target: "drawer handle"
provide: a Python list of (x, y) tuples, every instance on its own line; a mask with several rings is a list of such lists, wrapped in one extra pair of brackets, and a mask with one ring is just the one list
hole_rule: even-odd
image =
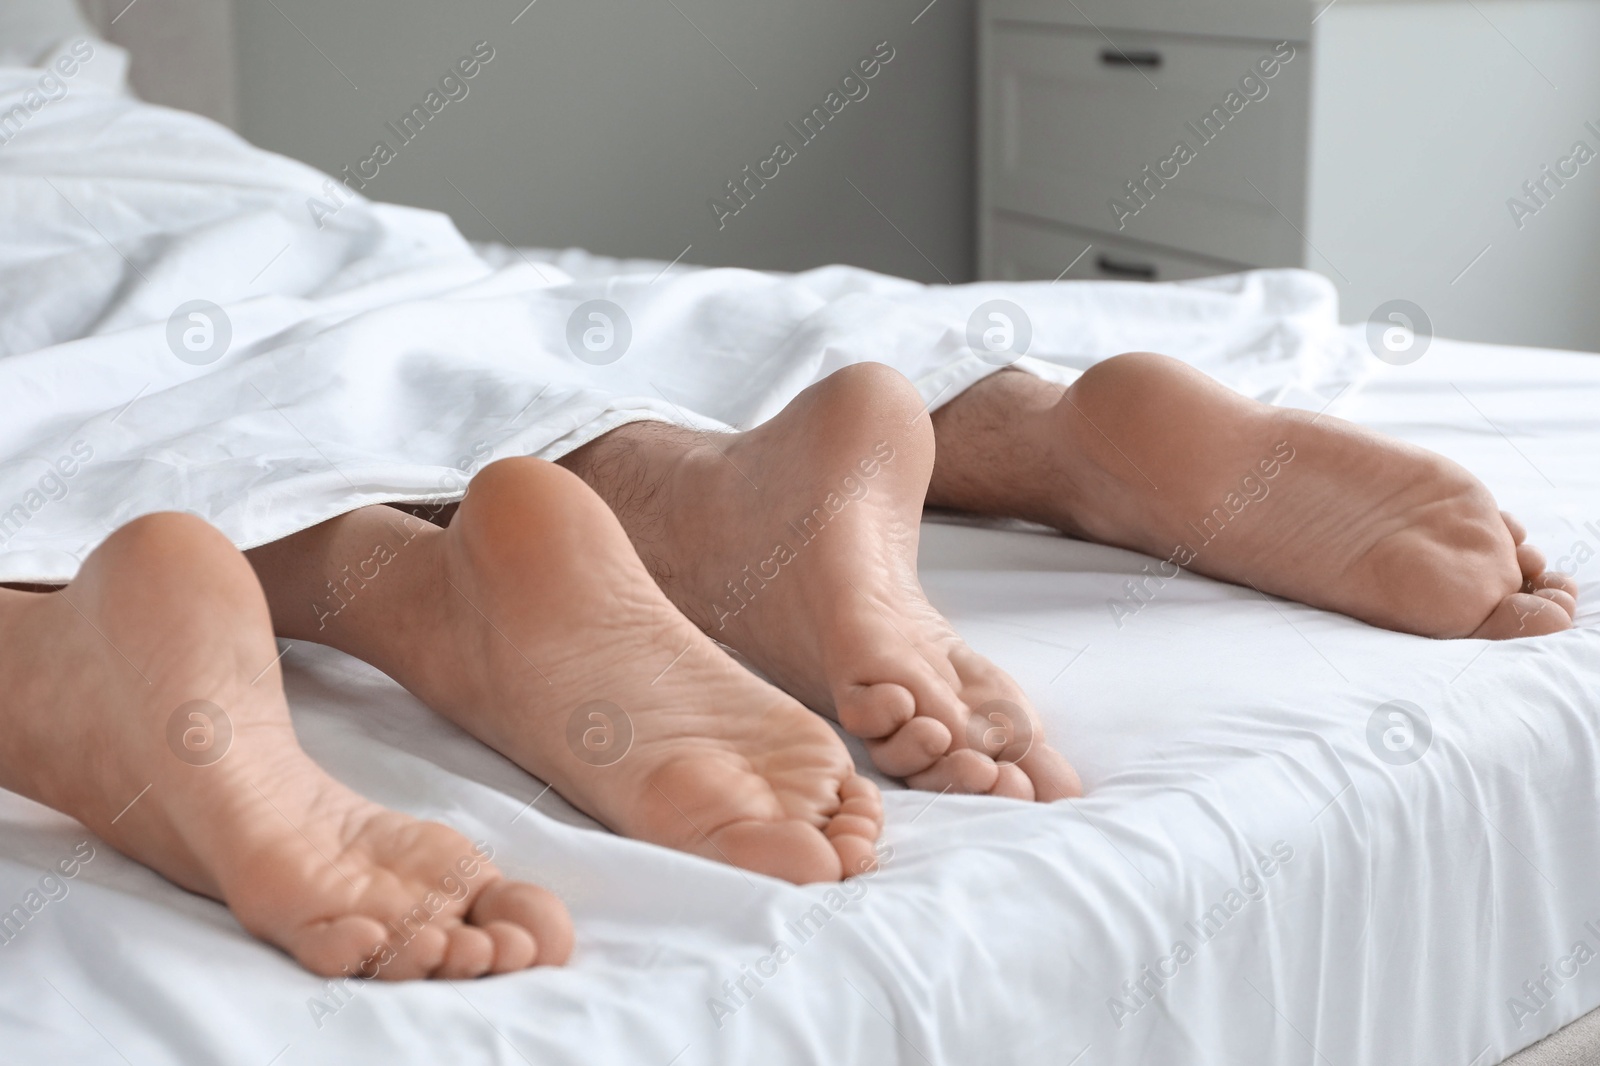
[(1102, 65), (1153, 69), (1161, 67), (1163, 62), (1162, 54), (1157, 51), (1135, 51), (1129, 52), (1113, 48), (1101, 50), (1099, 57)]
[(1104, 254), (1099, 254), (1095, 261), (1097, 269), (1103, 274), (1114, 277), (1151, 281), (1155, 281), (1158, 275), (1157, 268), (1152, 264), (1116, 260)]

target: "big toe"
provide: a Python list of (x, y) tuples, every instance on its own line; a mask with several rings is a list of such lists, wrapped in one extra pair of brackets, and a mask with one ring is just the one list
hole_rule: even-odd
[(1036, 799), (1042, 802), (1050, 802), (1066, 798), (1075, 798), (1084, 794), (1081, 781), (1075, 769), (1065, 757), (1046, 744), (1037, 743), (1017, 764), (1027, 775), (1033, 785)]
[(707, 855), (743, 868), (799, 884), (833, 881), (871, 871), (876, 865), (875, 844), (881, 834), (884, 820), (881, 796), (875, 784), (854, 773), (839, 786), (838, 805), (822, 829), (802, 818), (774, 819), (740, 819), (712, 831), (704, 837)]
[(794, 819), (779, 821), (743, 821), (732, 823), (708, 834), (706, 841), (712, 851), (707, 857), (718, 858), (739, 867), (798, 884), (840, 880), (845, 868), (843, 858), (828, 837), (806, 822)]
[(536, 885), (501, 878), (492, 882), (482, 890), (468, 915), (470, 921), (491, 930), (497, 924), (505, 924), (526, 932), (532, 943), (532, 956), (520, 966), (510, 965), (517, 960), (507, 956), (515, 950), (520, 957), (520, 941), (513, 943), (504, 935), (494, 938), (496, 953), (488, 969), (495, 973), (535, 965), (561, 965), (569, 959), (574, 943), (574, 931), (569, 912), (555, 895)]
[[(1540, 636), (1565, 630), (1572, 626), (1573, 618), (1565, 605), (1545, 595), (1519, 592), (1506, 597), (1472, 635), (1473, 638), (1498, 640)], [(1540, 590), (1562, 596), (1566, 594), (1553, 590)]]
[(293, 956), (307, 969), (320, 976), (334, 977), (353, 970), (359, 971), (381, 953), (388, 940), (389, 930), (377, 919), (359, 914), (348, 914), (307, 928), (299, 936), (285, 938), (285, 945)]
[(1049, 801), (1082, 795), (1081, 783), (1069, 762), (1046, 742), (1043, 725), (1027, 697), (1006, 672), (982, 656), (963, 646), (951, 655), (962, 682), (962, 698), (973, 707), (963, 737), (969, 747), (991, 757), (1002, 769), (991, 791), (994, 795)]

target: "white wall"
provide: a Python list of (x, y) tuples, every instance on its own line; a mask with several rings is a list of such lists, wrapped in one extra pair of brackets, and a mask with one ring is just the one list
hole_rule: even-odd
[[(523, 12), (524, 0), (339, 0), (236, 0), (241, 132), (257, 143), (331, 170), (366, 159), (379, 138), (399, 142), (384, 126), (407, 112), (476, 41), (489, 41), (496, 56), (471, 83), (467, 98), (448, 104), (369, 184), (369, 196), (448, 211), (470, 237), (671, 259), (692, 244), (686, 260), (785, 270), (841, 261), (926, 280), (967, 280), (972, 269), (972, 0), (938, 0), (918, 18), (927, 0), (539, 0)], [(767, 158), (780, 137), (799, 143), (784, 127), (819, 105), (851, 67), (886, 39), (896, 51), (860, 101), (851, 103), (721, 230), (707, 202), (746, 166)]]
[(1600, 4), (1592, 0), (1476, 0), (1472, 3), (1402, 2), (1373, 3), (1344, 0), (1318, 20), (1312, 178), (1309, 263), (1339, 282), (1345, 319), (1361, 321), (1383, 302), (1401, 297), (1421, 305), (1440, 336), (1600, 351), (1600, 157), (1584, 165), (1519, 227), (1506, 203), (1514, 196), (1531, 203), (1520, 186), (1570, 154), (1579, 140), (1600, 154)]

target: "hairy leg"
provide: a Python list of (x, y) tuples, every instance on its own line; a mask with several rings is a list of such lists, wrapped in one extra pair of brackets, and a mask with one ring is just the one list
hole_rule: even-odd
[(507, 881), (466, 839), (442, 825), (422, 822), (372, 804), (327, 776), (297, 745), (285, 703), (266, 603), (246, 561), (218, 532), (188, 515), (157, 514), (129, 523), (98, 547), (69, 586), (50, 594), (0, 589), (0, 785), (77, 817), (101, 839), (189, 890), (222, 900), (245, 927), (322, 975), (469, 977), (565, 960), (571, 944), (571, 926), (559, 902), (539, 887)]
[(1037, 717), (1018, 685), (992, 663), (972, 651), (929, 603), (916, 576), (920, 516), (934, 458), (929, 418), (913, 385), (887, 366), (864, 364), (843, 369), (803, 392), (779, 415), (750, 432), (714, 437), (655, 422), (624, 426), (560, 460), (594, 488), (617, 515), (651, 574), (679, 609), (710, 635), (733, 648), (780, 686), (865, 740), (876, 766), (919, 787), (1053, 800), (1081, 790), (1069, 763), (1045, 742)]
[(335, 646), (380, 668), (433, 708), (548, 783), (571, 802), (619, 833), (799, 882), (833, 880), (870, 869), (883, 820), (876, 787), (856, 773), (845, 746), (824, 722), (738, 665), (675, 610), (651, 580), (615, 519), (581, 480), (551, 464), (523, 457), (492, 463), (477, 475), (447, 528), (438, 528), (391, 507), (367, 507), (248, 554), (260, 575), (279, 634)]
[(933, 416), (939, 452), (927, 498), (934, 505), (1040, 521), (1075, 536), (1142, 551), (1160, 559), (1167, 577), (1180, 567), (1356, 617), (1382, 627), (1439, 638), (1536, 636), (1570, 627), (1577, 585), (1568, 576), (1549, 572), (1519, 523), (1499, 511), (1490, 492), (1464, 469), (1442, 457), (1329, 416), (1276, 408), (1242, 397), (1183, 363), (1151, 353), (1130, 353), (1097, 364), (1066, 390), (1017, 371), (1003, 371), (979, 383)]

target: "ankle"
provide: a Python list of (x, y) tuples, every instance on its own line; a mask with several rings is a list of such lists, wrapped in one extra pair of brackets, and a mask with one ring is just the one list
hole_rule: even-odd
[(1065, 389), (1018, 371), (1003, 371), (981, 381), (932, 416), (937, 452), (927, 500), (930, 505), (983, 514), (1017, 517), (1055, 524), (1063, 492), (1070, 492), (1070, 440), (1063, 435), (1061, 407)]
[(686, 522), (702, 527), (705, 519), (680, 505), (685, 501), (706, 500), (706, 494), (698, 489), (707, 473), (715, 474), (710, 465), (721, 462), (718, 451), (703, 434), (661, 422), (643, 421), (622, 426), (556, 462), (581, 478), (610, 507), (651, 576), (665, 587), (685, 576), (668, 567), (669, 546), (687, 537), (702, 537), (705, 529), (684, 529)]

